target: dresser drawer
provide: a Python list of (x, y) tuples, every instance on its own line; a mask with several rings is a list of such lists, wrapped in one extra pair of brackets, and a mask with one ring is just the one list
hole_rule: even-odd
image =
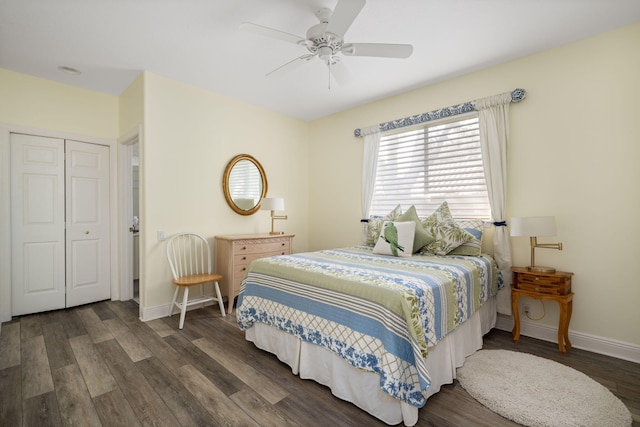
[(237, 241), (233, 243), (233, 249), (234, 255), (239, 256), (247, 254), (255, 254), (260, 255), (254, 258), (255, 259), (267, 256), (289, 254), (291, 250), (291, 244), (290, 239), (285, 240), (279, 239), (276, 241), (268, 241), (256, 243), (255, 241)]
[(514, 273), (514, 288), (545, 294), (564, 295), (571, 293), (571, 277), (568, 277), (556, 275), (543, 275), (528, 273)]

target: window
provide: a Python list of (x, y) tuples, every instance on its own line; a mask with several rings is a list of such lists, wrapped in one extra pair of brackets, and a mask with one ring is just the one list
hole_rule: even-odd
[(479, 122), (476, 114), (442, 122), (433, 123), (422, 127), (394, 133), (387, 133), (381, 137), (375, 186), (370, 215), (385, 215), (400, 203), (404, 211), (414, 204), (420, 216), (427, 216), (437, 208), (443, 201), (447, 201), (454, 218), (475, 218), (490, 219), (491, 215), (483, 167), (479, 135)]

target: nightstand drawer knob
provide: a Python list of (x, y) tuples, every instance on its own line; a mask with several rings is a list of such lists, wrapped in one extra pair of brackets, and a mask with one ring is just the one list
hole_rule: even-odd
[(243, 259), (241, 260), (245, 260), (248, 258), (245, 256), (241, 258)]

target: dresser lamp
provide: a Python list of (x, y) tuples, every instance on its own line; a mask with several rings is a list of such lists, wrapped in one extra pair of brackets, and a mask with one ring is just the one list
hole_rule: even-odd
[(555, 268), (535, 266), (535, 248), (548, 248), (562, 250), (562, 243), (543, 244), (537, 243), (537, 237), (544, 236), (556, 236), (556, 229), (555, 218), (552, 216), (540, 216), (538, 217), (512, 217), (510, 223), (510, 234), (515, 237), (526, 236), (530, 237), (531, 253), (531, 265), (527, 268), (531, 271), (546, 273), (555, 273)]
[(274, 231), (274, 223), (276, 219), (281, 219), (286, 220), (288, 217), (285, 215), (275, 215), (275, 211), (283, 211), (285, 207), (283, 198), (262, 198), (260, 210), (271, 210), (271, 230), (270, 235), (277, 235), (284, 234), (284, 232), (280, 232)]

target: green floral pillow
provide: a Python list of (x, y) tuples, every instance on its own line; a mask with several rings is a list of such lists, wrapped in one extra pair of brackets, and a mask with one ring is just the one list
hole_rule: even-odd
[(382, 229), (384, 221), (395, 221), (402, 213), (400, 204), (398, 205), (384, 217), (370, 217), (367, 224), (365, 245), (374, 246), (377, 242)]
[(458, 225), (474, 236), (472, 240), (461, 245), (448, 253), (451, 255), (460, 255), (477, 256), (481, 255), (481, 251), (483, 230), (483, 221), (479, 219), (475, 220), (458, 220), (456, 221)]
[(465, 230), (456, 223), (451, 214), (446, 200), (429, 217), (421, 222), (425, 230), (434, 236), (435, 240), (422, 248), (421, 253), (440, 255), (445, 255), (461, 245), (472, 240), (474, 236)]
[(413, 245), (413, 253), (417, 252), (423, 247), (435, 241), (435, 238), (425, 229), (420, 220), (417, 213), (415, 206), (412, 205), (407, 211), (398, 217), (397, 221), (405, 222), (408, 221), (412, 221), (416, 223), (414, 240)]

